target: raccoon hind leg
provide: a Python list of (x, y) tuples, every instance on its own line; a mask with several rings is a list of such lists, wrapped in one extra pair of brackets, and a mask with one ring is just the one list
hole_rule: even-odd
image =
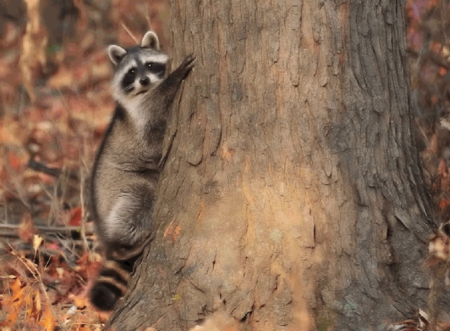
[(105, 221), (103, 235), (105, 240), (107, 254), (116, 260), (126, 260), (140, 253), (142, 250), (147, 238), (150, 234), (152, 224), (153, 208), (155, 200), (155, 189), (150, 185), (146, 183), (137, 183), (124, 188), (116, 201), (113, 208)]

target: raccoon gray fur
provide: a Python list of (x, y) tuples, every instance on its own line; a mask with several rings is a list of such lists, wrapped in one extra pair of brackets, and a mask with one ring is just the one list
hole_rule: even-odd
[(108, 311), (113, 309), (116, 303), (125, 293), (129, 277), (136, 259), (142, 251), (151, 231), (153, 210), (156, 189), (160, 173), (159, 163), (162, 155), (162, 144), (170, 108), (182, 81), (186, 78), (193, 66), (194, 57), (190, 55), (186, 57), (180, 66), (168, 76), (168, 68), (169, 56), (160, 50), (158, 36), (150, 30), (144, 36), (140, 45), (127, 49), (114, 45), (108, 48), (109, 57), (115, 66), (115, 70), (111, 85), (113, 96), (117, 102), (115, 111), (96, 156), (91, 177), (91, 204), (97, 235), (105, 251), (105, 260), (98, 277), (90, 292), (90, 300), (99, 310)]

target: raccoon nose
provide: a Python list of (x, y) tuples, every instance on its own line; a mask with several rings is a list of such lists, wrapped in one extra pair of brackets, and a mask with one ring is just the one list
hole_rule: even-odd
[(145, 78), (141, 78), (139, 81), (141, 85), (145, 86), (149, 84), (150, 82), (150, 81), (149, 77), (143, 77)]

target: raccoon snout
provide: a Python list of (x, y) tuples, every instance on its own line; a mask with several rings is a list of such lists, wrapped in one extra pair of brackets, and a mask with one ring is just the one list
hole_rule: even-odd
[(139, 78), (139, 83), (143, 86), (145, 86), (149, 84), (150, 82), (150, 81), (149, 77), (145, 77), (140, 79)]

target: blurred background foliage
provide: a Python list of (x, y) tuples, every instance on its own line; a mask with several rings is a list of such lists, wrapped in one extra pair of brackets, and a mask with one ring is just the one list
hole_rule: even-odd
[(437, 215), (441, 222), (446, 222), (450, 220), (450, 179), (448, 167), (450, 166), (450, 33), (450, 0), (407, 0), (406, 10), (407, 20), (407, 41), (411, 80), (413, 116), (415, 120), (417, 144), (421, 153), (426, 179), (436, 207)]
[(30, 214), (35, 222), (49, 224), (67, 224), (67, 212), (81, 204), (79, 181), (87, 178), (93, 154), (114, 107), (109, 92), (109, 84), (112, 68), (105, 50), (110, 43), (130, 46), (136, 43), (132, 38), (139, 39), (150, 28), (158, 33), (163, 49), (168, 50), (167, 40), (168, 4), (166, 0), (145, 1), (141, 0), (0, 0), (0, 132), (1, 136), (0, 197), (0, 219), (4, 216), (7, 223), (19, 223), (24, 214)]

